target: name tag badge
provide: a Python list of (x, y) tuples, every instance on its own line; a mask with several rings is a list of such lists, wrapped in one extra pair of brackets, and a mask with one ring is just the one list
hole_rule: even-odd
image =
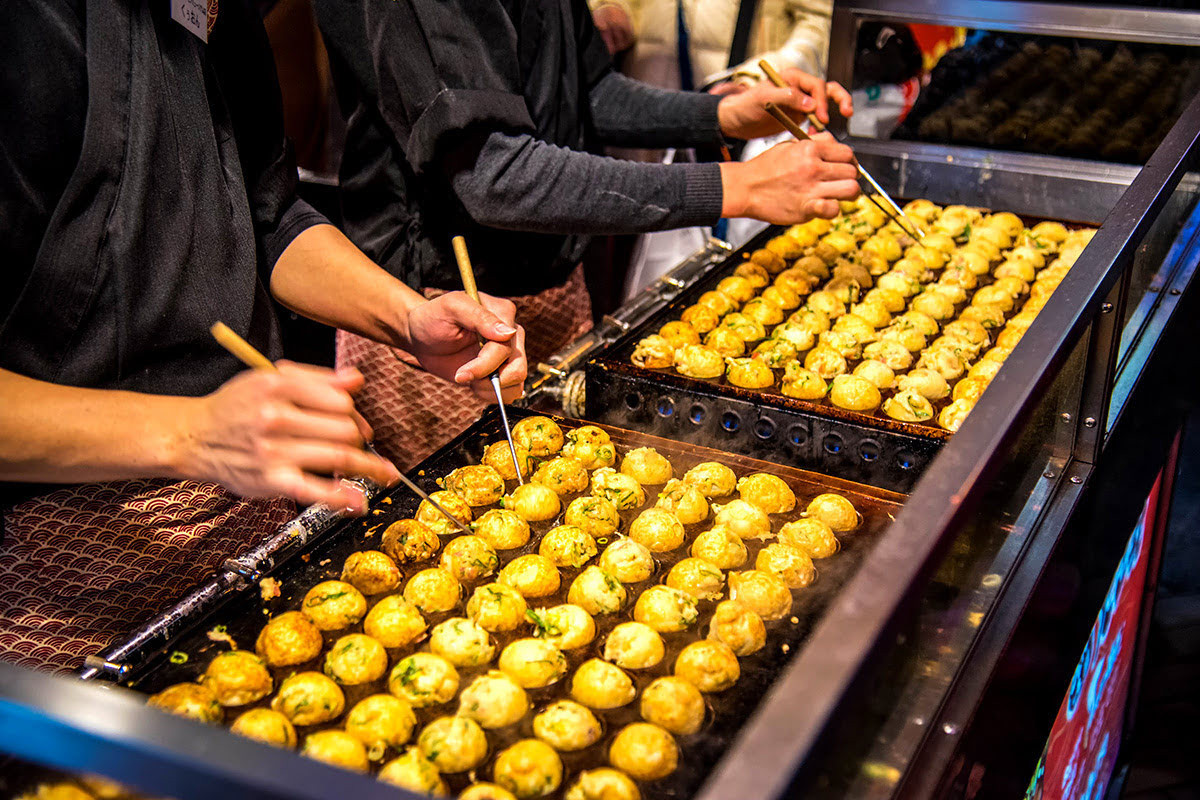
[(206, 44), (216, 19), (218, 10), (218, 0), (171, 0), (171, 18)]

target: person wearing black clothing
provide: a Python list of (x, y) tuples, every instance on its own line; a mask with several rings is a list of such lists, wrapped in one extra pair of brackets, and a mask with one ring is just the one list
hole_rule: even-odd
[(277, 373), (246, 372), (209, 337), (211, 323), (222, 320), (273, 359), (281, 351), (271, 297), (298, 311), (404, 349), (427, 369), (491, 396), (485, 376), (498, 367), (511, 396), (525, 376), (521, 339), (509, 302), (488, 297), (486, 311), (459, 293), (429, 302), (374, 264), (296, 195), (296, 172), (282, 129), (278, 88), (262, 24), (245, 0), (223, 0), (204, 40), (169, 18), (170, 4), (156, 0), (15, 0), (0, 27), (0, 80), (7, 103), (0, 121), (0, 516), (0, 657), (42, 667), (72, 667), (296, 512), (291, 499), (362, 511), (363, 497), (329, 474), (359, 475), (387, 484), (397, 478), (395, 466), (361, 448), (371, 431), (355, 414), (352, 394), (362, 388), (362, 375), (282, 363)]
[[(660, 165), (619, 161), (599, 155), (605, 146), (720, 148), (728, 138), (751, 138), (779, 131), (778, 124), (761, 108), (768, 100), (798, 116), (810, 110), (827, 120), (825, 82), (794, 69), (784, 72), (793, 88), (764, 85), (727, 97), (655, 89), (617, 74), (584, 0), (317, 0), (317, 11), (350, 129), (340, 177), (347, 234), (370, 256), (414, 287), (439, 291), (459, 285), (449, 242), (454, 235), (466, 236), (482, 289), (513, 298), (528, 335), (530, 359), (543, 359), (590, 326), (590, 310), (578, 264), (589, 234), (632, 233), (714, 223), (722, 216), (748, 216), (784, 224), (837, 213), (838, 201), (858, 194), (852, 151), (829, 138), (784, 144), (747, 163)], [(478, 406), (452, 389), (417, 406), (403, 401), (422, 380), (385, 349), (350, 335), (339, 336), (339, 363), (356, 365), (372, 378), (361, 409), (376, 427), (381, 451), (398, 458), (403, 447), (415, 458), (453, 436), (477, 414)], [(848, 94), (833, 84), (827, 90), (846, 115), (852, 113)]]

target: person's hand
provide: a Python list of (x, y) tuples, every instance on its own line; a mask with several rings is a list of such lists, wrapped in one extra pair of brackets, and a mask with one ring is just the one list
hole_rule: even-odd
[(726, 80), (712, 86), (708, 91), (709, 94), (723, 97), (744, 92), (751, 88), (746, 84), (732, 80)]
[(750, 217), (775, 224), (788, 225), (804, 222), (815, 217), (834, 218), (840, 210), (838, 201), (854, 199), (860, 193), (853, 153), (849, 147), (839, 143), (826, 133), (805, 141), (786, 141), (743, 163), (732, 162), (720, 164), (724, 196), (722, 217)]
[(207, 396), (198, 399), (181, 421), (183, 453), (179, 470), (184, 477), (220, 483), (239, 495), (253, 497), (287, 496), (303, 504), (321, 503), (358, 514), (365, 513), (366, 503), (361, 491), (330, 476), (362, 477), (390, 486), (400, 478), (394, 465), (362, 448), (371, 435), (370, 426), (355, 412), (352, 394), (362, 388), (363, 376), (356, 370), (331, 370), (279, 361), (275, 372), (254, 370), (241, 373)]
[(610, 54), (615, 55), (632, 46), (635, 40), (635, 34), (632, 21), (624, 9), (616, 4), (606, 3), (601, 5), (592, 12), (593, 20)]
[(718, 119), (722, 133), (733, 138), (748, 139), (771, 135), (781, 131), (779, 123), (763, 108), (767, 102), (773, 103), (792, 118), (802, 122), (806, 114), (813, 113), (824, 125), (829, 122), (828, 104), (830, 100), (836, 102), (842, 115), (849, 117), (854, 113), (850, 95), (840, 84), (823, 80), (797, 69), (784, 69), (780, 75), (790, 84), (787, 88), (780, 88), (764, 80), (746, 91), (724, 97), (718, 105)]
[[(424, 369), (444, 379), (471, 386), (474, 393), (483, 400), (493, 401), (496, 396), (487, 377), (498, 369), (504, 400), (510, 402), (521, 396), (527, 369), (524, 347), (524, 331), (515, 321), (515, 305), (510, 301), (480, 293), (482, 307), (462, 292), (451, 292), (416, 306), (408, 314), (406, 339), (401, 348)], [(486, 341), (482, 348), (478, 345), (481, 335)]]

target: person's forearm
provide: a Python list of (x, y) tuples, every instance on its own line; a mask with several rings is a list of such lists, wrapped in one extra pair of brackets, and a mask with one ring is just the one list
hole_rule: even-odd
[(409, 340), (407, 322), (409, 310), (426, 301), (423, 297), (374, 263), (333, 225), (318, 225), (305, 230), (293, 240), (279, 258), (271, 275), (270, 288), (275, 298), (293, 311), (320, 322), (389, 344), (403, 343)]
[(73, 483), (145, 477), (181, 477), (182, 430), (180, 422), (196, 399), (62, 386), (32, 379), (0, 369), (0, 480), (42, 483)]
[(611, 70), (589, 90), (589, 103), (597, 135), (606, 145), (636, 147), (678, 147), (721, 146), (725, 141), (719, 128), (717, 109), (720, 98), (705, 93), (673, 91), (652, 87)]
[(476, 144), (456, 162), (464, 165), (450, 176), (454, 190), (475, 222), (495, 228), (559, 234), (623, 234), (716, 223), (721, 211), (721, 174), (716, 164), (690, 164), (664, 165), (625, 161), (573, 151), (542, 142), (530, 136), (494, 132)]

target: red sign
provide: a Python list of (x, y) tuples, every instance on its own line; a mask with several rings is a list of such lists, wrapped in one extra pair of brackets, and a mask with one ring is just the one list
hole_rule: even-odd
[(1155, 514), (1162, 478), (1161, 473), (1150, 493), (1136, 527), (1129, 540), (1083, 652), (1026, 795), (1026, 800), (1098, 800), (1103, 797), (1113, 772), (1122, 735), (1148, 563)]

